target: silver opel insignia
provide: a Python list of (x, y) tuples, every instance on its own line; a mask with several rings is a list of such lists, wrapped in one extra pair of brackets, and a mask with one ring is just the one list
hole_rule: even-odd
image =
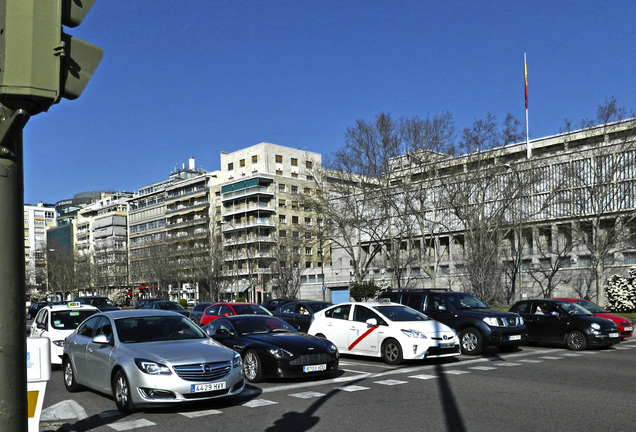
[(239, 354), (217, 343), (187, 318), (174, 312), (155, 310), (123, 310), (96, 314), (87, 319), (69, 336), (65, 339), (62, 366), (65, 386), (68, 391), (75, 392), (85, 387), (114, 396), (117, 407), (121, 412), (132, 412), (139, 408), (231, 396), (240, 393), (245, 385), (241, 358)]

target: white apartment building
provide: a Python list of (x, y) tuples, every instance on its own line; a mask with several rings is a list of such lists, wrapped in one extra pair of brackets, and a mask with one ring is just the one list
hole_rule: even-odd
[(41, 289), (46, 282), (46, 230), (55, 225), (55, 210), (54, 206), (40, 202), (36, 205), (24, 205), (24, 221), (25, 253), (26, 285), (28, 291)]

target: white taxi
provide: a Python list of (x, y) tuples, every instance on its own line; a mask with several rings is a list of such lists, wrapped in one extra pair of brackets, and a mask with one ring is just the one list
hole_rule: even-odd
[(94, 314), (98, 313), (99, 309), (93, 306), (80, 304), (79, 302), (72, 302), (62, 305), (55, 305), (47, 306), (39, 310), (31, 326), (30, 337), (46, 337), (50, 339), (51, 349), (51, 364), (61, 365), (63, 352), (63, 341), (68, 336), (87, 318)]
[(459, 340), (454, 330), (409, 307), (397, 303), (383, 302), (356, 302), (342, 303), (316, 312), (308, 333), (315, 336), (324, 337), (336, 345), (340, 353), (380, 357), (388, 364), (395, 365), (411, 359), (423, 359), (456, 356), (460, 354)]

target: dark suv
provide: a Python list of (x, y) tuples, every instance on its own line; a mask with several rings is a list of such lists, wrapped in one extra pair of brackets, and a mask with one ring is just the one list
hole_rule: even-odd
[(121, 308), (115, 305), (108, 297), (98, 296), (87, 296), (83, 297), (77, 297), (73, 300), (82, 304), (86, 304), (91, 305), (98, 308), (102, 312), (117, 310), (120, 310)]
[(519, 345), (526, 337), (526, 329), (522, 319), (518, 314), (493, 310), (472, 295), (464, 293), (441, 290), (403, 290), (382, 293), (379, 298), (387, 298), (394, 302), (403, 304), (422, 312), (433, 319), (447, 325), (455, 330), (459, 335), (462, 354), (480, 354), (485, 346), (495, 346), (504, 351), (512, 351), (517, 349)]

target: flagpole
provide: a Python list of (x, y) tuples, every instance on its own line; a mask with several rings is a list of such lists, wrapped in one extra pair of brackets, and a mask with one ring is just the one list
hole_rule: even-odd
[(530, 159), (532, 155), (532, 149), (530, 145), (529, 138), (529, 133), (528, 110), (528, 87), (527, 70), (526, 53), (524, 53), (524, 70), (525, 92), (525, 109), (526, 131), (526, 140), (527, 154), (527, 158)]

